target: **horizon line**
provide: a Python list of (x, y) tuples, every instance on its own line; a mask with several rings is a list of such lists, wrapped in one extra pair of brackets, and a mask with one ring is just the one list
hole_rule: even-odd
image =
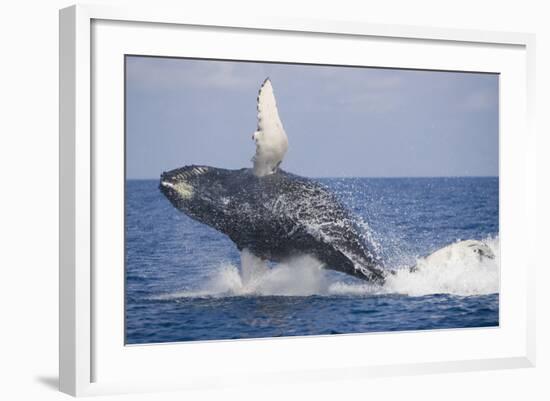
[[(499, 178), (499, 175), (450, 175), (446, 176), (301, 176), (305, 178), (316, 179), (351, 179), (355, 178), (378, 179), (419, 179), (442, 178)], [(160, 175), (159, 177), (125, 177), (125, 180), (156, 180), (160, 179)]]

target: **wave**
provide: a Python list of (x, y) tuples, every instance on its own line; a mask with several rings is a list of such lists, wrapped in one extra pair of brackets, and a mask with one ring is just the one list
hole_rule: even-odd
[(409, 266), (394, 267), (395, 274), (388, 274), (386, 282), (383, 287), (347, 278), (342, 279), (339, 274), (324, 270), (320, 262), (311, 256), (299, 256), (285, 263), (280, 263), (270, 267), (246, 251), (241, 252), (241, 268), (233, 264), (223, 263), (218, 270), (214, 272), (202, 287), (196, 290), (184, 291), (161, 295), (155, 299), (171, 299), (197, 297), (257, 296), (363, 296), (387, 294), (399, 294), (411, 296), (421, 296), (433, 294), (448, 294), (464, 296), (493, 294), (499, 292), (500, 241), (497, 237), (483, 240), (493, 253), (495, 258), (482, 258), (471, 252), (463, 252), (457, 247), (433, 257), (417, 258), (415, 271), (410, 271)]

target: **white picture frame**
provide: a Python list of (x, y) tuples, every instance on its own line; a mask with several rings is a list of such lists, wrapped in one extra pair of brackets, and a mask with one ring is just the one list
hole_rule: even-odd
[[(535, 260), (532, 252), (535, 221), (535, 135), (532, 126), (532, 113), (534, 109), (534, 36), (530, 34), (367, 24), (360, 22), (301, 20), (270, 18), (237, 20), (189, 14), (181, 10), (168, 11), (155, 8), (113, 8), (106, 6), (79, 5), (60, 10), (60, 364), (60, 390), (74, 396), (140, 391), (203, 388), (239, 383), (239, 379), (231, 375), (232, 369), (239, 374), (241, 384), (253, 377), (256, 382), (286, 383), (299, 380), (325, 380), (332, 377), (362, 377), (535, 366), (534, 281)], [(120, 149), (105, 142), (94, 142), (94, 130), (113, 121), (100, 122), (103, 104), (96, 99), (103, 89), (94, 86), (93, 77), (110, 59), (102, 55), (103, 48), (114, 57), (119, 57), (129, 37), (139, 36), (140, 30), (149, 29), (148, 35), (139, 44), (151, 53), (172, 30), (187, 27), (206, 32), (243, 32), (252, 35), (261, 33), (274, 43), (282, 40), (279, 35), (315, 38), (328, 41), (337, 37), (345, 41), (382, 40), (389, 46), (400, 41), (432, 59), (429, 65), (423, 60), (411, 60), (405, 65), (401, 55), (388, 55), (381, 65), (394, 67), (472, 70), (467, 65), (447, 60), (433, 61), (434, 48), (443, 53), (452, 47), (450, 54), (473, 51), (482, 59), (485, 52), (494, 49), (494, 56), (480, 71), (503, 72), (505, 80), (501, 93), (501, 200), (506, 200), (500, 216), (507, 222), (503, 231), (503, 249), (511, 249), (502, 256), (522, 267), (516, 279), (504, 273), (501, 284), (501, 302), (507, 302), (501, 316), (503, 324), (496, 329), (360, 335), (271, 340), (222, 341), (191, 345), (173, 344), (127, 348), (119, 341), (109, 345), (104, 340), (109, 330), (120, 334), (121, 327), (113, 327), (112, 322), (121, 318), (118, 306), (123, 298), (123, 288), (116, 277), (106, 286), (106, 276), (93, 271), (99, 261), (113, 259), (113, 265), (120, 262), (116, 252), (98, 253), (93, 237), (102, 226), (97, 193), (104, 181), (93, 178), (112, 162), (120, 164)], [(175, 362), (170, 360), (177, 347), (178, 355), (187, 355), (188, 366), (202, 355), (219, 355), (240, 356), (241, 360), (206, 371), (199, 366), (174, 376), (161, 372), (157, 375), (142, 366), (165, 361), (168, 370)], [(376, 355), (339, 358), (337, 351), (347, 347), (358, 348), (364, 341), (385, 343), (385, 336), (402, 358)], [(438, 344), (443, 349), (449, 341), (458, 344), (454, 354), (419, 359), (414, 353), (407, 355), (407, 342), (418, 349)], [(282, 351), (312, 359), (285, 369), (285, 361), (277, 358)], [(112, 314), (105, 314), (95, 295), (99, 285), (102, 297), (115, 300)], [(467, 342), (480, 346), (463, 357), (457, 357)], [(508, 246), (514, 240), (524, 251), (522, 257)], [(320, 349), (326, 352), (324, 365), (314, 358)], [(120, 110), (119, 95), (112, 98), (114, 110)], [(513, 228), (520, 228), (525, 238), (515, 238)], [(163, 42), (165, 47), (157, 51), (168, 56), (170, 45)], [(124, 87), (115, 85), (111, 90), (122, 92)], [(124, 185), (114, 179), (106, 185)], [(107, 362), (115, 368), (105, 374)], [(120, 125), (113, 124), (113, 132), (119, 132)], [(264, 363), (253, 359), (262, 354)], [(257, 363), (252, 369), (246, 363)]]

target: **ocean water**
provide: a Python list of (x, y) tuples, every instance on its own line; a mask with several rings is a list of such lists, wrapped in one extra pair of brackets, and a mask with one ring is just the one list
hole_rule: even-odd
[[(318, 179), (332, 189), (353, 212), (388, 267), (396, 271), (381, 288), (337, 272), (319, 269), (316, 261), (306, 255), (285, 263), (257, 266), (245, 252), (242, 257), (232, 242), (221, 233), (188, 217), (174, 208), (158, 189), (158, 180), (127, 180), (126, 188), (126, 340), (128, 344), (373, 332), (499, 326), (499, 264), (498, 177), (466, 178), (358, 178)], [(447, 245), (466, 239), (484, 240), (497, 257), (483, 260), (458, 255), (431, 263), (422, 258)], [(419, 270), (411, 274), (409, 267), (419, 265)]]

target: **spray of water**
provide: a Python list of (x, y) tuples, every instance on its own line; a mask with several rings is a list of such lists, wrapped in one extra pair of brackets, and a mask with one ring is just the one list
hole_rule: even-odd
[(407, 268), (402, 268), (389, 275), (384, 286), (377, 286), (324, 270), (321, 263), (313, 257), (302, 256), (271, 267), (245, 250), (241, 257), (241, 268), (232, 264), (222, 264), (199, 290), (180, 292), (165, 295), (161, 298), (244, 296), (248, 295), (263, 296), (308, 296), (312, 295), (329, 296), (364, 296), (380, 294), (400, 294), (414, 296), (443, 293), (463, 296), (491, 294), (499, 292), (499, 238), (490, 238), (483, 241), (493, 253), (494, 258), (482, 258), (471, 252), (466, 252), (460, 247), (451, 247), (433, 257), (419, 258), (416, 263), (416, 268), (414, 272)]

